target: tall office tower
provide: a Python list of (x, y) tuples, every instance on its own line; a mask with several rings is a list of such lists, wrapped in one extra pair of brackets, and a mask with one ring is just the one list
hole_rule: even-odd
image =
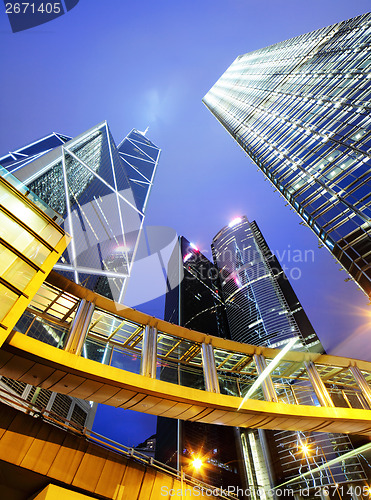
[(238, 57), (204, 97), (203, 102), (285, 198), (366, 294), (371, 294), (371, 231), (370, 227), (371, 205), (370, 185), (371, 181), (370, 82), (370, 34), (371, 14), (366, 14)]
[(213, 240), (212, 251), (215, 263), (219, 271), (221, 286), (230, 332), (231, 339), (236, 341), (272, 347), (279, 347), (293, 337), (298, 339), (296, 349), (309, 349), (315, 352), (324, 352), (321, 344), (277, 258), (273, 255), (255, 221), (250, 223), (244, 215), (233, 220), (229, 225), (220, 230)]
[(71, 244), (55, 268), (71, 279), (121, 303), (133, 263), (144, 219), (145, 210), (157, 167), (160, 149), (134, 128), (123, 141), (116, 147), (106, 122), (102, 122), (74, 139), (60, 134), (52, 134), (0, 158), (0, 163), (64, 218), (64, 227), (73, 237)]
[[(169, 260), (168, 269), (169, 291), (166, 296), (165, 311), (165, 320), (212, 335), (224, 337), (228, 336), (224, 308), (217, 285), (217, 271), (212, 263), (191, 243), (181, 236)], [(239, 467), (241, 463), (234, 430), (233, 428), (165, 418), (160, 416), (157, 420), (156, 445), (156, 459), (175, 467), (185, 466), (192, 457), (202, 456), (206, 466), (196, 475), (202, 480), (217, 487), (241, 486)], [(193, 373), (191, 367), (185, 364), (180, 375), (182, 384), (197, 388), (205, 388), (198, 374)], [(159, 378), (173, 382), (174, 369), (163, 367)], [(185, 472), (195, 474), (185, 468)]]
[[(54, 269), (86, 287), (117, 301), (122, 302), (141, 233), (148, 198), (153, 182), (158, 162), (160, 150), (142, 133), (133, 129), (116, 148), (106, 121), (73, 138), (54, 133), (8, 154), (0, 158), (0, 163), (48, 205), (62, 216), (64, 229), (73, 237), (71, 243)], [(26, 399), (40, 404), (49, 410), (83, 425), (92, 425), (92, 414), (89, 403), (41, 389), (3, 377), (1, 383), (16, 394)], [(40, 324), (38, 328), (34, 328), (30, 334), (57, 347), (58, 339), (49, 329)], [(22, 331), (27, 330), (31, 320), (26, 311), (16, 327)]]
[[(297, 338), (296, 349), (323, 352), (320, 342), (286, 276), (277, 260), (270, 250), (255, 221), (250, 223), (244, 215), (234, 220), (227, 226), (220, 230), (213, 240), (212, 249), (215, 262), (219, 272), (219, 281), (227, 315), (231, 339), (251, 344), (272, 347), (281, 347), (293, 338)], [(353, 448), (348, 436), (339, 434), (311, 433), (284, 431), (242, 431), (241, 437), (250, 485), (267, 485), (268, 479), (272, 487), (299, 476), (306, 470), (311, 470), (327, 461)], [(348, 483), (365, 479), (365, 474), (359, 461), (356, 457), (343, 462), (341, 465), (331, 467), (331, 472), (313, 472), (310, 478), (299, 479), (288, 486), (297, 492), (301, 488), (311, 488), (311, 497), (315, 487), (333, 484), (333, 477), (337, 483)], [(319, 404), (306, 387), (299, 398), (306, 398), (303, 404)], [(306, 445), (312, 450), (323, 450), (310, 457), (303, 453)], [(275, 380), (279, 392), (280, 379)], [(281, 398), (285, 401), (288, 396), (282, 393)]]

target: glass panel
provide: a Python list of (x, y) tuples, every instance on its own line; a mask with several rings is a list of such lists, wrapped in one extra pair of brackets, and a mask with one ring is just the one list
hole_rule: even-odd
[[(34, 321), (32, 322), (31, 327), (28, 332), (28, 336), (32, 337), (45, 343), (62, 349), (67, 338), (68, 328), (58, 325), (47, 320), (36, 316)], [(27, 315), (23, 322), (25, 323), (31, 319), (32, 314), (26, 311), (24, 314)]]
[(198, 389), (205, 390), (204, 378), (202, 366), (193, 366), (168, 360), (162, 360), (158, 362), (157, 369), (157, 376), (160, 380)]
[(50, 224), (47, 224), (40, 230), (38, 234), (48, 243), (53, 247), (55, 247), (62, 237), (62, 234), (55, 228)]
[(101, 342), (97, 340), (89, 338), (85, 341), (82, 354), (85, 358), (89, 359), (105, 364), (109, 361), (111, 348), (109, 347), (107, 343)]
[[(9, 243), (21, 253), (38, 265), (41, 266), (50, 252), (46, 247), (25, 230), (20, 227), (17, 223), (13, 221), (3, 213), (0, 210), (0, 237)], [(59, 233), (59, 239), (61, 236)]]
[(113, 350), (111, 362), (110, 365), (134, 373), (140, 374), (141, 354), (140, 350), (137, 352), (121, 349), (115, 346)]
[(8, 191), (6, 187), (0, 184), (0, 203), (4, 206), (13, 214), (27, 225), (36, 232), (38, 233), (44, 229), (47, 224), (46, 220), (45, 220), (37, 214), (30, 208), (25, 205), (25, 203), (14, 194)]
[(24, 291), (27, 287), (36, 274), (36, 270), (34, 269), (25, 262), (19, 258), (16, 258), (12, 252), (5, 248), (0, 245), (0, 273), (4, 279), (10, 283), (18, 289)]
[(14, 304), (18, 298), (18, 296), (10, 290), (1, 284), (0, 285), (0, 294), (1, 298), (0, 305), (0, 322), (1, 322)]
[(221, 394), (231, 395), (234, 396), (241, 397), (239, 376), (236, 374), (230, 373), (232, 374), (219, 374), (218, 377), (220, 390)]

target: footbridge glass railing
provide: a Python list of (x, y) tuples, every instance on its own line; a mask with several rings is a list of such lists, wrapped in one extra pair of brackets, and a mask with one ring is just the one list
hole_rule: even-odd
[[(326, 355), (294, 351), (290, 351), (277, 363), (275, 362), (280, 350), (242, 344), (206, 335), (173, 325), (127, 308), (116, 309), (108, 299), (101, 298), (94, 303), (97, 296), (89, 291), (84, 299), (84, 289), (75, 285), (74, 292), (64, 290), (62, 286), (55, 285), (61, 278), (55, 276), (52, 283), (44, 283), (17, 325), (16, 330), (54, 346), (96, 361), (128, 371), (175, 384), (243, 398), (250, 391), (257, 378), (264, 372), (264, 379), (249, 396), (249, 398), (295, 405), (308, 405), (364, 409), (371, 409), (371, 363)], [(274, 361), (274, 368), (269, 371), (269, 365)]]

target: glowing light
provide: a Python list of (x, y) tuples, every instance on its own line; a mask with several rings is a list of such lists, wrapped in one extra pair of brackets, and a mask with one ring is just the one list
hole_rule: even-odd
[(238, 287), (241, 288), (241, 286), (242, 286), (240, 281), (237, 275), (236, 277), (235, 275), (234, 280), (235, 282)]
[(120, 252), (127, 252), (129, 249), (130, 248), (125, 245), (121, 245), (116, 247), (115, 251), (119, 253)]
[(254, 394), (258, 388), (269, 374), (276, 368), (280, 361), (285, 355), (295, 344), (299, 340), (296, 338), (292, 338), (286, 345), (279, 353), (263, 371), (258, 377), (250, 388), (239, 406), (238, 411), (242, 407), (246, 400), (250, 398)]
[(192, 463), (192, 466), (197, 470), (198, 470), (202, 467), (203, 463), (201, 459), (199, 458), (195, 458)]
[(304, 445), (301, 445), (301, 450), (304, 455), (309, 455), (311, 450), (310, 451), (310, 447), (306, 444), (302, 444)]
[(229, 227), (233, 227), (242, 221), (242, 218), (240, 217), (238, 217), (234, 219), (228, 224)]
[(191, 252), (187, 254), (186, 254), (184, 258), (183, 257), (183, 262), (185, 262), (189, 260), (193, 255)]
[(199, 252), (199, 248), (195, 245), (196, 244), (190, 243), (191, 248), (192, 248), (197, 252)]

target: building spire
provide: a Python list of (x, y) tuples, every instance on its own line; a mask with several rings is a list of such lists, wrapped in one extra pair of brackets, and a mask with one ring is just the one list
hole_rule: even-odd
[(138, 130), (139, 133), (145, 136), (148, 131), (149, 127), (148, 125), (144, 132), (142, 131), (140, 131)]

